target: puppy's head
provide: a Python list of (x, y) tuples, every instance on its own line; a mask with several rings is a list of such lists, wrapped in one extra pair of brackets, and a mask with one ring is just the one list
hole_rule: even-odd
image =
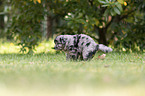
[(54, 41), (55, 45), (54, 49), (57, 50), (63, 50), (65, 45), (65, 41), (63, 37), (63, 35), (60, 35), (56, 37)]

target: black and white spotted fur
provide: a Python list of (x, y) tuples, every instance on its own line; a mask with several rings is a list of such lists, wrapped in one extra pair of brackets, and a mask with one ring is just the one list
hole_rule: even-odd
[(77, 35), (60, 35), (56, 37), (54, 41), (55, 45), (54, 49), (56, 50), (60, 50), (66, 52), (66, 58), (67, 60), (71, 59), (76, 60), (78, 59), (83, 60), (88, 60), (94, 57), (94, 56), (96, 52), (96, 51), (100, 50), (104, 52), (109, 52), (113, 51), (113, 49), (102, 44), (96, 44), (94, 40), (89, 36), (84, 34), (81, 34)]

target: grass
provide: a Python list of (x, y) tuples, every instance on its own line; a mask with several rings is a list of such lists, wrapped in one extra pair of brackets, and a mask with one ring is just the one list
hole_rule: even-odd
[[(141, 96), (145, 95), (144, 88), (145, 90), (145, 85), (144, 80), (145, 82), (145, 53), (118, 53), (116, 52), (108, 53), (104, 60), (100, 60), (96, 59), (99, 54), (104, 54), (100, 52), (96, 54), (94, 58), (90, 61), (65, 61), (65, 53), (59, 53), (57, 54), (53, 51), (46, 51), (51, 50), (48, 45), (53, 45), (48, 42), (44, 42), (36, 48), (40, 51), (36, 51), (34, 55), (20, 54), (18, 52), (19, 47), (11, 43), (5, 42), (7, 43), (1, 43), (0, 50), (0, 96)], [(6, 51), (10, 49), (12, 51)]]

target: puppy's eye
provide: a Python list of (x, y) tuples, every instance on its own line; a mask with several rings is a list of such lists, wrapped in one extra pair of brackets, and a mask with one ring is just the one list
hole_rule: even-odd
[(54, 43), (57, 43), (59, 41), (55, 40), (54, 39)]

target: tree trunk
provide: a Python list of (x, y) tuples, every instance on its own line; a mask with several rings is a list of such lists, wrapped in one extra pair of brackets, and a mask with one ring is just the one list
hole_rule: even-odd
[(99, 28), (99, 44), (102, 44), (107, 45), (106, 34), (106, 30), (107, 32), (106, 28)]
[(47, 40), (52, 37), (52, 29), (53, 21), (51, 16), (47, 16), (47, 31), (46, 38)]
[(0, 29), (4, 29), (4, 15), (0, 15)]

